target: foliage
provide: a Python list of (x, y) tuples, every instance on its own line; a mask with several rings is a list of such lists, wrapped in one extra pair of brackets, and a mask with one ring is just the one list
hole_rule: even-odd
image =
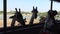
[(40, 13), (39, 11), (38, 16), (40, 17), (43, 16), (41, 17), (46, 16), (47, 16), (47, 12)]
[(32, 14), (29, 12), (22, 12), (22, 14)]
[(0, 14), (3, 14), (3, 11), (0, 11)]
[[(47, 16), (47, 12), (38, 12), (38, 16)], [(26, 11), (28, 12), (24, 11), (26, 12), (22, 11), (20, 12), (23, 14), (31, 14), (33, 13)], [(14, 11), (9, 11), (11, 12), (7, 12), (7, 14), (14, 14), (16, 12)], [(0, 11), (0, 14), (3, 14), (3, 11)], [(58, 15), (60, 15), (60, 11), (58, 11)]]

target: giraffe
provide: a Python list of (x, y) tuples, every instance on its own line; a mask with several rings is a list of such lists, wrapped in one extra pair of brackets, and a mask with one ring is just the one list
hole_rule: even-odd
[(36, 10), (33, 5), (32, 16), (30, 20), (29, 24), (33, 24), (34, 19), (38, 18), (37, 17), (37, 15), (38, 11), (36, 6)]
[(25, 21), (26, 17), (24, 20), (22, 15), (19, 7), (19, 11), (18, 13), (17, 8), (15, 8), (16, 12), (14, 15), (14, 16), (9, 17), (13, 19), (12, 20), (11, 26), (13, 27), (15, 23), (15, 21), (17, 21), (21, 24), (23, 25), (21, 26), (25, 26)]

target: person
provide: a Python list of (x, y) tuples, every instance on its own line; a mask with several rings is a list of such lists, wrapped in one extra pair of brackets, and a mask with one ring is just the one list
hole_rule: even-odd
[(45, 23), (44, 27), (45, 25), (45, 28), (52, 29), (54, 25), (55, 26), (57, 27), (57, 23), (54, 17), (55, 16), (58, 14), (56, 10), (49, 10), (48, 12), (48, 16), (46, 18)]
[(40, 32), (44, 33), (48, 33), (51, 34), (49, 32), (53, 33), (54, 32), (50, 32), (54, 30), (55, 31), (54, 29), (56, 28), (54, 27), (55, 25), (57, 29), (57, 22), (55, 20), (54, 16), (56, 16), (58, 14), (56, 10), (50, 10), (48, 11), (48, 15), (45, 19), (45, 22), (43, 27), (41, 31), (38, 33), (42, 33)]

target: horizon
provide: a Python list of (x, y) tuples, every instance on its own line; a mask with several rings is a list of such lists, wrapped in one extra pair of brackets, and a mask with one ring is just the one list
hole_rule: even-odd
[[(50, 2), (52, 1), (48, 0), (25, 0), (27, 1), (23, 0), (7, 0), (7, 11), (15, 11), (15, 8), (19, 9), (20, 7), (21, 9), (21, 11), (30, 11), (28, 12), (32, 11), (34, 5), (35, 8), (37, 6), (39, 12), (48, 12), (46, 11), (50, 10)], [(60, 11), (60, 3), (57, 2), (53, 2), (53, 10), (55, 10)], [(3, 0), (0, 0), (0, 10), (3, 10)]]

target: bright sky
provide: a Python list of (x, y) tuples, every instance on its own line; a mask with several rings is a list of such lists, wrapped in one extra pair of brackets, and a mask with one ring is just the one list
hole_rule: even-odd
[[(15, 10), (15, 8), (19, 8), (17, 9), (21, 8), (21, 11), (31, 11), (33, 8), (34, 5), (36, 7), (37, 5), (38, 8), (39, 13), (40, 11), (43, 12), (44, 11), (48, 11), (50, 8), (50, 0), (7, 0), (7, 10), (11, 11), (9, 10)], [(60, 11), (60, 3), (54, 2), (53, 5), (53, 10), (55, 10)], [(3, 10), (3, 0), (0, 0), (0, 10)]]

